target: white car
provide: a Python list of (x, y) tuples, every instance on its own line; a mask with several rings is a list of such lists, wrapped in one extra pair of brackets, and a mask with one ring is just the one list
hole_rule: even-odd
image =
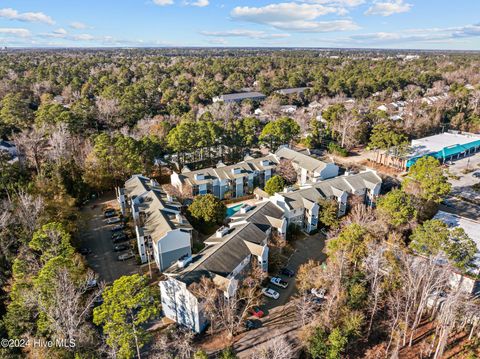
[(326, 292), (326, 290), (322, 288), (316, 289), (318, 288), (314, 288), (311, 290), (311, 294), (312, 294), (316, 297), (322, 299), (326, 298), (325, 294)]
[(118, 217), (111, 217), (113, 218), (109, 218), (107, 221), (108, 224), (113, 224), (118, 223), (122, 220)]
[(280, 297), (279, 293), (271, 288), (266, 287), (268, 288), (262, 288), (262, 294), (270, 298), (277, 299)]
[(131, 251), (127, 252), (118, 256), (118, 260), (120, 261), (124, 261), (134, 257), (135, 256), (133, 252), (134, 251)]
[(283, 288), (287, 288), (288, 286), (288, 282), (285, 281), (278, 277), (272, 277), (269, 282), (275, 285)]

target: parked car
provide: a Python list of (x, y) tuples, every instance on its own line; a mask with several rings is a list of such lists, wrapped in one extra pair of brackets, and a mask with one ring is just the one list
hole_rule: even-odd
[(247, 331), (259, 328), (260, 326), (261, 328), (261, 321), (257, 320), (253, 320), (249, 319), (244, 322), (244, 325)]
[(262, 289), (262, 294), (270, 298), (277, 299), (280, 297), (279, 293), (273, 289), (268, 287)]
[(90, 248), (83, 247), (79, 249), (79, 253), (81, 253), (83, 255), (87, 255), (91, 253), (92, 252)]
[(116, 210), (111, 208), (104, 210), (104, 217), (107, 218), (113, 217), (116, 216)]
[(122, 251), (128, 249), (130, 249), (131, 248), (129, 244), (123, 243), (125, 244), (119, 244), (114, 246), (114, 251)]
[(122, 232), (115, 236), (112, 236), (112, 239), (113, 243), (123, 242), (124, 241), (128, 240), (128, 238), (126, 234)]
[(322, 299), (326, 298), (325, 297), (326, 290), (322, 288), (314, 288), (312, 289), (311, 290), (311, 294), (318, 298)]
[(264, 312), (257, 306), (255, 306), (250, 309), (250, 313), (254, 316), (258, 318), (262, 318), (264, 316)]
[(96, 279), (89, 279), (91, 280), (87, 280), (86, 287), (87, 289), (91, 289), (97, 287), (98, 284)]
[(280, 274), (290, 277), (292, 277), (296, 274), (295, 273), (294, 271), (289, 269), (285, 267), (281, 269)]
[(124, 261), (134, 257), (134, 255), (133, 251), (128, 251), (130, 252), (127, 252), (118, 256), (118, 260), (120, 261)]
[(480, 172), (474, 172), (473, 175), (474, 177), (479, 178), (480, 178)]
[(285, 281), (278, 277), (273, 277), (270, 279), (270, 283), (271, 283), (282, 288), (287, 288), (288, 286), (288, 282)]
[(125, 224), (121, 223), (122, 224), (117, 225), (112, 228), (111, 227), (111, 232), (115, 233), (116, 232), (123, 231), (121, 230), (125, 229)]
[(121, 222), (121, 221), (120, 217), (112, 217), (108, 219), (107, 222), (109, 224), (115, 224)]

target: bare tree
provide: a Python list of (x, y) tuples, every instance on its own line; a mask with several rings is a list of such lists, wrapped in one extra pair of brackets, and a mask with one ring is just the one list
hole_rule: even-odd
[(43, 198), (39, 196), (34, 196), (22, 191), (20, 191), (15, 198), (14, 203), (14, 210), (13, 214), (16, 221), (23, 227), (26, 232), (27, 237), (31, 237), (31, 236), (37, 227), (42, 213), (45, 206)]
[(270, 340), (264, 345), (260, 348), (255, 350), (250, 359), (291, 359), (295, 357), (295, 352), (294, 348), (287, 340), (284, 336), (278, 335), (273, 335), (274, 338)]
[(99, 115), (99, 118), (106, 126), (114, 128), (118, 127), (118, 123), (116, 123), (116, 119), (120, 113), (119, 102), (116, 98), (112, 99), (101, 97), (100, 96), (96, 98), (95, 104)]
[(149, 358), (156, 359), (169, 359), (173, 358), (178, 359), (191, 359), (194, 352), (193, 339), (195, 334), (190, 330), (177, 327), (169, 330), (165, 333), (159, 334), (155, 339), (155, 343), (149, 354)]
[(19, 133), (14, 136), (14, 140), (16, 145), (20, 152), (26, 159), (30, 163), (35, 167), (37, 173), (40, 173), (41, 168), (41, 164), (47, 144), (46, 132), (44, 127), (36, 128), (38, 127), (33, 127), (32, 129), (26, 130)]

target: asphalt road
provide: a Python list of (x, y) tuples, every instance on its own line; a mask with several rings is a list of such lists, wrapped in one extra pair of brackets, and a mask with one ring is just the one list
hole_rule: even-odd
[[(135, 262), (134, 258), (121, 262), (117, 260), (119, 252), (113, 251), (113, 244), (111, 240), (111, 225), (106, 224), (106, 220), (103, 215), (103, 208), (110, 206), (114, 207), (116, 202), (112, 195), (90, 203), (82, 209), (85, 224), (81, 230), (80, 242), (80, 246), (89, 248), (93, 252), (86, 256), (89, 265), (99, 276), (100, 280), (110, 283), (124, 275), (128, 275), (136, 273), (140, 273), (139, 267)], [(95, 208), (91, 207), (95, 204)]]
[(452, 213), (468, 218), (475, 220), (480, 220), (480, 206), (459, 199), (454, 197), (449, 197), (444, 200), (444, 204), (440, 205), (439, 209), (446, 212)]
[[(303, 239), (299, 239), (294, 242), (295, 251), (290, 257), (286, 266), (297, 273), (299, 266), (311, 259), (322, 262), (326, 260), (326, 255), (322, 252), (325, 245), (325, 237), (320, 233), (311, 236), (307, 236)], [(277, 291), (280, 295), (279, 299), (275, 300), (267, 297), (263, 306), (265, 309), (269, 310), (276, 307), (285, 305), (297, 292), (295, 277), (289, 278), (283, 275), (279, 275), (281, 278), (289, 283), (288, 287), (284, 289), (271, 284), (269, 286)]]

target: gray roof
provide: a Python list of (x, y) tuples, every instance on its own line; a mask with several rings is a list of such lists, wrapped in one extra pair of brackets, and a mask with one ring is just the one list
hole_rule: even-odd
[(301, 208), (305, 207), (304, 199), (306, 199), (312, 202), (318, 202), (319, 200), (329, 198), (333, 196), (338, 196), (343, 192), (352, 193), (366, 188), (373, 189), (377, 184), (382, 183), (382, 179), (373, 171), (366, 171), (354, 175), (342, 176), (322, 181), (315, 184), (311, 187), (291, 192), (280, 193), (285, 199), (290, 208)]
[(130, 198), (134, 198), (148, 191), (152, 188), (151, 184), (150, 179), (141, 175), (134, 175), (125, 182), (125, 195)]
[[(194, 256), (190, 265), (180, 270), (174, 265), (167, 270), (166, 273), (176, 274), (178, 279), (184, 282), (188, 285), (199, 280), (203, 276), (212, 276), (212, 274), (228, 277), (233, 271), (251, 252), (246, 243), (259, 236), (265, 237), (265, 233), (259, 230), (254, 224), (248, 223), (231, 228), (230, 232), (222, 238), (218, 238), (218, 243), (207, 247)], [(214, 238), (211, 242), (216, 242)]]
[(283, 210), (279, 207), (270, 201), (266, 201), (257, 205), (252, 209), (246, 213), (242, 213), (236, 212), (231, 218), (234, 223), (241, 221), (246, 221), (255, 225), (261, 230), (265, 232), (271, 227), (276, 227), (276, 223), (272, 223), (272, 218), (280, 220), (283, 219), (284, 215)]
[(305, 169), (311, 172), (315, 172), (323, 170), (326, 167), (327, 163), (317, 159), (305, 154), (286, 147), (282, 147), (277, 150), (276, 155), (277, 157), (291, 160), (295, 164), (296, 164), (300, 167)]
[(223, 94), (219, 96), (220, 99), (224, 101), (237, 101), (245, 99), (256, 98), (264, 98), (267, 96), (259, 92), (243, 92), (241, 93)]
[(286, 95), (297, 93), (301, 93), (305, 91), (307, 89), (309, 89), (309, 87), (301, 87), (297, 88), (289, 88), (277, 90), (276, 92), (281, 94)]

